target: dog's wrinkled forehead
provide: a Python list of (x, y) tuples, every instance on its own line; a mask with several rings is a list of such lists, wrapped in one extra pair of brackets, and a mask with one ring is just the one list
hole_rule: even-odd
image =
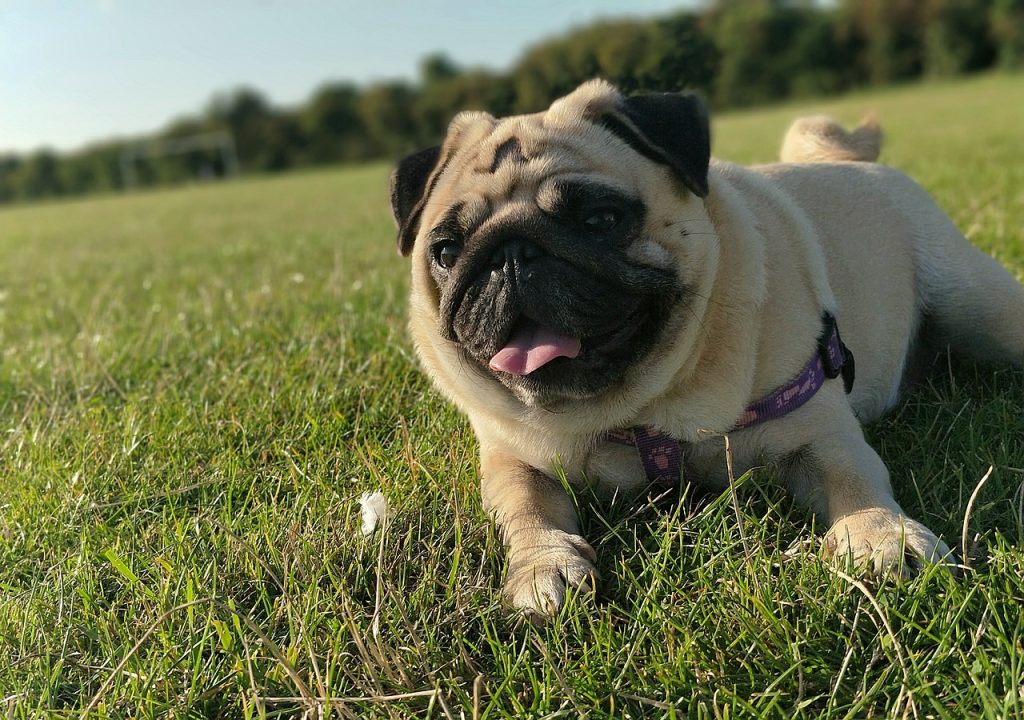
[(440, 200), (451, 201), (476, 197), (491, 202), (530, 197), (544, 180), (552, 176), (580, 172), (599, 174), (617, 167), (621, 176), (621, 162), (614, 162), (615, 156), (624, 155), (625, 148), (615, 147), (607, 131), (594, 123), (593, 119), (608, 111), (619, 96), (612, 87), (604, 83), (589, 83), (570, 95), (557, 101), (545, 112), (499, 119), (478, 111), (462, 113), (452, 121), (441, 154), (443, 166), (436, 189)]
[[(425, 149), (401, 160), (391, 178), (391, 203), (399, 229), (398, 246), (403, 255), (411, 252), (417, 235), (458, 202), (472, 214), (484, 213), (500, 202), (536, 200), (544, 179), (574, 174), (605, 180), (628, 194), (642, 194), (645, 182), (677, 182), (699, 197), (706, 197), (710, 139), (706, 111), (699, 99), (691, 95), (671, 93), (624, 97), (611, 84), (597, 80), (584, 84), (540, 113), (497, 119), (485, 112), (463, 112), (451, 122), (443, 146)], [(652, 164), (660, 167), (664, 177), (653, 180), (649, 174)]]

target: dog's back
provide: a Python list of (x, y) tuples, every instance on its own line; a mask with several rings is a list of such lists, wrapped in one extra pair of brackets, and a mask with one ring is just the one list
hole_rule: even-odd
[[(867, 116), (856, 129), (848, 132), (832, 118), (818, 115), (795, 119), (787, 132), (780, 153), (781, 164), (755, 168), (772, 179), (796, 200), (814, 225), (828, 259), (830, 280), (840, 301), (851, 291), (870, 284), (864, 271), (871, 256), (891, 257), (902, 247), (912, 246), (918, 311), (923, 321), (922, 338), (929, 346), (950, 348), (955, 352), (981, 361), (1024, 363), (1024, 328), (1019, 319), (1024, 312), (1024, 288), (1008, 271), (965, 239), (948, 217), (917, 184), (898, 171), (877, 164), (882, 141), (882, 132), (874, 116)], [(877, 269), (883, 277), (889, 277), (892, 270)]]

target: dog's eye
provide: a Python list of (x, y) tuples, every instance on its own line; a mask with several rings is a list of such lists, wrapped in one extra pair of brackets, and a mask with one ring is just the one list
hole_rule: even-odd
[(620, 220), (619, 214), (616, 210), (609, 208), (603, 208), (590, 213), (583, 221), (583, 225), (588, 231), (597, 233), (606, 232), (617, 226)]
[(455, 265), (462, 248), (460, 244), (451, 240), (437, 243), (434, 248), (435, 261), (442, 267), (446, 269), (450, 269)]

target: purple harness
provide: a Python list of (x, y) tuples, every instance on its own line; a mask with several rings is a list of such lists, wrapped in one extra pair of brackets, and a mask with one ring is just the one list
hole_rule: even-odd
[[(783, 416), (801, 407), (822, 387), (826, 379), (832, 379), (842, 375), (846, 392), (852, 391), (854, 379), (854, 356), (842, 342), (835, 319), (829, 312), (823, 314), (823, 330), (817, 342), (817, 350), (798, 375), (766, 396), (747, 407), (733, 428), (740, 429)], [(626, 429), (611, 431), (605, 435), (608, 440), (621, 444), (635, 446), (649, 481), (660, 483), (676, 483), (682, 476), (682, 454), (679, 442), (667, 434), (651, 427), (635, 427)]]

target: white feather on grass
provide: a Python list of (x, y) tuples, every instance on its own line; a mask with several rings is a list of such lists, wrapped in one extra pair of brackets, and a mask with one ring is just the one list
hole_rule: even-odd
[(382, 492), (378, 491), (366, 492), (361, 495), (359, 500), (362, 510), (362, 535), (369, 536), (377, 529), (378, 525), (382, 525), (386, 522), (388, 509), (387, 502)]

